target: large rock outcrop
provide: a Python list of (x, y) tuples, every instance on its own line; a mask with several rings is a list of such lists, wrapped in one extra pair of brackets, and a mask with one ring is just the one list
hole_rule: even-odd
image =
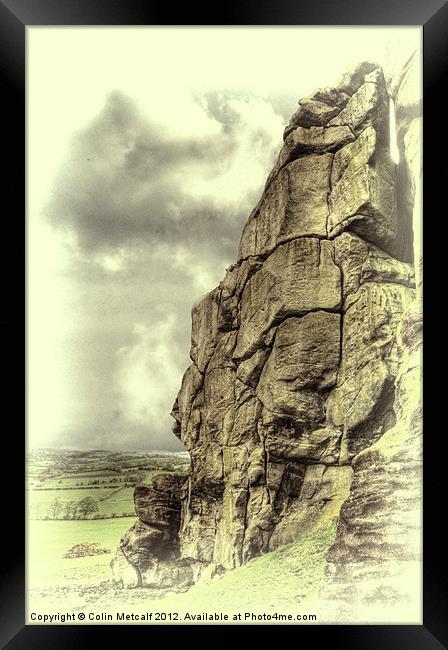
[[(349, 497), (342, 507), (335, 540), (329, 551), (325, 582), (321, 594), (321, 607), (329, 621), (354, 620), (376, 622), (417, 622), (421, 620), (422, 568), (421, 518), (422, 512), (422, 260), (421, 223), (421, 136), (422, 122), (421, 99), (421, 73), (418, 56), (414, 54), (401, 69), (388, 74), (389, 92), (395, 106), (398, 148), (400, 155), (396, 179), (397, 202), (403, 228), (408, 223), (408, 238), (411, 232), (416, 283), (416, 288), (411, 295), (412, 300), (396, 307), (396, 331), (392, 361), (394, 368), (390, 404), (391, 424), (382, 436), (372, 436), (373, 427), (369, 419), (368, 440), (356, 452), (352, 464), (354, 474)], [(405, 285), (404, 279), (396, 277), (395, 281)]]
[[(349, 598), (354, 598), (346, 565), (362, 577), (366, 559), (386, 563), (404, 550), (395, 538), (415, 529), (414, 514), (419, 508), (418, 488), (409, 496), (405, 486), (419, 482), (420, 460), (417, 394), (410, 386), (418, 374), (418, 335), (413, 245), (414, 196), (418, 192), (417, 157), (412, 135), (417, 127), (400, 97), (404, 80), (394, 84), (398, 118), (403, 108), (407, 122), (397, 124), (402, 161), (398, 166), (391, 157), (390, 126), (391, 82), (377, 64), (363, 63), (346, 75), (337, 88), (323, 88), (302, 101), (284, 132), (284, 143), (259, 201), (244, 227), (236, 261), (219, 285), (192, 309), (191, 361), (173, 408), (174, 431), (191, 455), (189, 476), (158, 478), (152, 487), (138, 487), (135, 494), (138, 523), (123, 537), (113, 569), (128, 584), (186, 585), (197, 579), (207, 566), (209, 572), (231, 569), (319, 527), (337, 526), (337, 534), (328, 556), (329, 564), (322, 598), (343, 586)], [(418, 545), (405, 555), (416, 560)], [(367, 586), (361, 594), (367, 599), (374, 597)], [(376, 567), (366, 569), (370, 579)]]

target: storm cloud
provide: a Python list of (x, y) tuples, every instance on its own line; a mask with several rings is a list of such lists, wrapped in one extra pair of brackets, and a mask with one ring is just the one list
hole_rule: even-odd
[(67, 288), (75, 297), (75, 321), (66, 347), (71, 351), (68, 370), (72, 418), (67, 419), (65, 427), (54, 436), (53, 444), (110, 448), (181, 448), (171, 431), (172, 421), (169, 414), (188, 362), (191, 306), (222, 279), (226, 267), (234, 262), (242, 226), (259, 197), (265, 179), (279, 149), (285, 119), (266, 98), (223, 92), (191, 95), (199, 116), (192, 133), (182, 122), (184, 113), (179, 105), (178, 125), (151, 118), (150, 106), (145, 112), (132, 98), (116, 90), (108, 95), (101, 113), (73, 137), (67, 159), (59, 171), (44, 215), (53, 229), (65, 237), (68, 260)]
[[(79, 246), (90, 253), (104, 252), (145, 242), (149, 244), (192, 245), (227, 256), (234, 252), (235, 242), (242, 220), (255, 200), (258, 187), (247, 185), (232, 188), (232, 172), (237, 168), (238, 174), (251, 171), (239, 168), (245, 157), (255, 166), (268, 168), (273, 158), (274, 144), (278, 144), (278, 131), (275, 137), (262, 123), (250, 123), (250, 109), (256, 107), (254, 99), (209, 94), (198, 98), (203, 108), (204, 125), (212, 132), (200, 137), (177, 137), (171, 133), (170, 125), (153, 123), (143, 117), (133, 100), (117, 91), (108, 96), (104, 109), (85, 131), (75, 136), (70, 157), (58, 177), (48, 211), (53, 226), (70, 228), (76, 235)], [(214, 189), (228, 179), (228, 196), (216, 196)], [(272, 110), (271, 122), (277, 117)]]

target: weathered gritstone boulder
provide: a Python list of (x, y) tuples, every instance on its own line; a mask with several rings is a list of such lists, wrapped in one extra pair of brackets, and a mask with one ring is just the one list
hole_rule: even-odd
[(256, 391), (257, 396), (266, 409), (279, 415), (287, 415), (292, 417), (296, 425), (306, 427), (322, 422), (324, 417), (324, 399), (321, 393), (336, 383), (340, 357), (340, 314), (319, 311), (311, 313), (301, 318), (287, 318), (277, 329), (272, 351), (263, 369)]
[(345, 125), (337, 126), (312, 127), (308, 128), (298, 127), (292, 131), (286, 139), (279, 155), (277, 163), (274, 167), (274, 172), (278, 166), (281, 168), (290, 161), (301, 156), (312, 154), (322, 154), (328, 152), (334, 152), (355, 139), (350, 127)]
[(341, 300), (341, 290), (340, 271), (333, 261), (333, 250), (331, 242), (314, 238), (302, 237), (278, 247), (267, 259), (261, 268), (248, 280), (241, 299), (239, 309), (239, 327), (234, 358), (241, 360), (251, 356), (256, 350), (269, 344), (270, 333), (273, 326), (289, 316), (300, 315), (319, 309), (336, 310), (340, 308)]
[(345, 232), (334, 240), (335, 263), (341, 269), (344, 301), (344, 307), (353, 301), (351, 295), (356, 293), (362, 284), (370, 282), (398, 284), (411, 288), (415, 288), (415, 277), (413, 265), (395, 259), (379, 248), (366, 242), (352, 233)]
[(343, 110), (329, 122), (329, 126), (335, 126), (348, 125), (354, 134), (359, 135), (367, 125), (372, 124), (380, 128), (388, 123), (389, 109), (389, 99), (383, 73), (381, 69), (377, 69), (366, 75), (362, 84), (350, 98)]
[(204, 372), (217, 344), (218, 332), (220, 317), (221, 293), (220, 289), (216, 289), (206, 296), (192, 311), (192, 339), (190, 356), (200, 372)]
[(337, 88), (323, 88), (319, 89), (310, 97), (299, 100), (299, 108), (292, 117), (284, 132), (284, 139), (286, 139), (293, 130), (300, 126), (304, 127), (321, 126), (329, 124), (332, 119), (339, 114), (352, 97), (369, 77), (370, 73), (377, 73), (381, 75), (380, 67), (377, 64), (369, 62), (364, 62), (346, 73)]
[(142, 485), (135, 486), (134, 495), (134, 501), (136, 513), (140, 520), (147, 524), (162, 527), (166, 527), (173, 530), (175, 536), (179, 527), (180, 501), (180, 491), (182, 484), (186, 481), (186, 476), (178, 475), (156, 475), (152, 481), (152, 486)]
[(332, 159), (332, 154), (306, 156), (292, 162), (282, 169), (270, 185), (257, 211), (246, 224), (240, 246), (240, 257), (259, 256), (272, 252), (277, 245), (305, 235), (326, 236), (328, 208), (326, 199), (330, 189), (329, 182)]
[(311, 464), (306, 466), (305, 474), (300, 493), (300, 498), (292, 500), (285, 509), (270, 539), (270, 548), (274, 549), (281, 545), (290, 543), (296, 540), (300, 530), (312, 531), (318, 528), (328, 528), (333, 526), (338, 522), (341, 506), (349, 496), (353, 475), (353, 469), (349, 466), (329, 466), (322, 464)]
[(412, 290), (401, 285), (369, 282), (362, 285), (356, 293), (351, 296), (351, 305), (347, 307), (343, 318), (341, 363), (336, 387), (329, 395), (327, 406), (327, 419), (334, 426), (343, 428), (344, 434), (343, 443), (345, 460), (351, 459), (356, 452), (373, 442), (389, 427), (393, 424), (394, 413), (390, 406), (393, 399), (394, 382), (398, 369), (400, 355), (397, 342), (397, 334), (398, 326), (413, 297)]
[(328, 235), (332, 237), (349, 228), (367, 240), (373, 243), (380, 243), (389, 248), (396, 238), (397, 232), (396, 199), (395, 186), (391, 184), (367, 164), (357, 169), (352, 175), (344, 174), (332, 189), (329, 197), (330, 213), (328, 221)]
[(299, 438), (295, 437), (283, 437), (277, 434), (267, 438), (266, 449), (270, 457), (285, 461), (301, 462), (307, 464), (322, 463), (326, 465), (334, 464), (338, 464), (340, 453), (340, 440), (342, 434), (340, 430), (327, 427), (323, 427), (312, 431), (306, 431)]
[(353, 141), (355, 137), (348, 126), (338, 126), (312, 127), (308, 128), (298, 127), (292, 131), (285, 141), (273, 169), (267, 179), (265, 186), (265, 191), (267, 189), (279, 173), (287, 164), (296, 159), (307, 160), (305, 155), (312, 154), (320, 154), (336, 151), (346, 144)]
[(114, 578), (127, 587), (150, 586), (160, 582), (154, 576), (163, 574), (165, 587), (183, 588), (192, 582), (191, 568), (179, 565), (179, 535), (181, 500), (181, 489), (186, 480), (186, 474), (159, 474), (153, 477), (151, 486), (143, 484), (136, 486), (134, 490), (134, 502), (138, 520), (123, 536), (114, 558), (111, 563)]
[(399, 221), (397, 213), (396, 178), (396, 169), (390, 155), (389, 110), (389, 100), (383, 75), (379, 69), (365, 76), (365, 81), (358, 89), (338, 116), (329, 123), (333, 126), (348, 126), (357, 139), (335, 152), (331, 180), (331, 191), (329, 195), (329, 215), (327, 229), (330, 238), (348, 229), (382, 248), (395, 253), (398, 245)]
[(178, 553), (173, 552), (171, 547), (172, 539), (167, 532), (145, 524), (141, 521), (137, 521), (132, 528), (128, 530), (120, 541), (120, 545), (111, 563), (112, 572), (115, 580), (127, 588), (144, 587), (157, 587), (170, 588), (178, 590), (184, 589), (193, 584), (193, 574), (192, 567), (180, 561)]
[[(343, 175), (350, 176), (354, 174), (358, 170), (367, 164), (392, 185), (395, 179), (395, 166), (389, 154), (389, 146), (388, 139), (384, 140), (384, 128), (380, 130), (372, 125), (367, 125), (355, 140), (354, 136), (352, 142), (338, 149), (334, 156), (331, 174), (331, 188), (335, 187)], [(382, 135), (383, 141), (380, 140)]]
[[(301, 102), (284, 133), (285, 142), (258, 202), (243, 230), (236, 264), (230, 266), (220, 284), (192, 309), (191, 365), (186, 371), (172, 411), (175, 432), (191, 455), (189, 476), (159, 477), (134, 492), (138, 523), (124, 536), (114, 562), (114, 571), (129, 586), (163, 583), (180, 589), (205, 575), (223, 572), (319, 528), (338, 533), (330, 552), (323, 594), (336, 601), (339, 587), (343, 596), (336, 607), (344, 608), (354, 593), (344, 563), (365, 581), (361, 597), (371, 598), (371, 579), (380, 574), (390, 588), (386, 573), (374, 573), (373, 560), (385, 563), (402, 551), (409, 530), (415, 531), (415, 514), (418, 510), (417, 488), (405, 497), (406, 481), (419, 481), (419, 414), (410, 403), (411, 385), (418, 373), (417, 351), (409, 356), (406, 341), (416, 335), (414, 267), (408, 244), (412, 239), (413, 201), (418, 192), (417, 153), (407, 127), (397, 123), (404, 163), (397, 166), (390, 157), (389, 96), (381, 67), (365, 62), (344, 76), (338, 87), (321, 89)], [(416, 562), (418, 543), (409, 552), (409, 562)]]

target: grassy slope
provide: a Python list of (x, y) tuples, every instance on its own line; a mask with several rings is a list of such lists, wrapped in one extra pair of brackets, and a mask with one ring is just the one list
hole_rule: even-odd
[(244, 611), (255, 612), (265, 612), (300, 613), (306, 607), (309, 614), (316, 611), (318, 591), (325, 567), (325, 555), (335, 535), (335, 527), (315, 530), (292, 544), (280, 548), (270, 553), (254, 559), (244, 566), (229, 572), (221, 578), (198, 584), (184, 594), (166, 596), (157, 606), (166, 611), (213, 611), (231, 613)]
[[(317, 596), (325, 565), (325, 554), (334, 537), (334, 528), (321, 529), (308, 534), (296, 542), (253, 560), (246, 565), (212, 580), (202, 581), (185, 593), (163, 592), (145, 589), (107, 589), (84, 595), (77, 588), (89, 584), (93, 586), (111, 578), (109, 563), (121, 535), (135, 521), (131, 518), (113, 520), (30, 522), (28, 556), (30, 570), (28, 585), (30, 589), (52, 587), (50, 591), (30, 593), (30, 604), (41, 611), (51, 611), (56, 605), (88, 611), (153, 612), (176, 612), (182, 617), (185, 613), (222, 612), (231, 615), (239, 612), (297, 614), (318, 613)], [(63, 559), (62, 555), (69, 547), (81, 541), (97, 541), (111, 550), (110, 554), (74, 559)], [(70, 586), (69, 591), (60, 592), (58, 586)]]

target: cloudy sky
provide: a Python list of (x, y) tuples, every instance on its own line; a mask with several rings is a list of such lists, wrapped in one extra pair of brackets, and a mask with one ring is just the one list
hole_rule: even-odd
[(170, 410), (189, 360), (190, 306), (220, 281), (227, 266), (234, 262), (240, 233), (282, 143), (282, 131), (300, 99), (320, 86), (333, 85), (348, 66), (362, 60), (405, 59), (410, 49), (420, 44), (420, 29), (279, 28), (28, 28), (27, 144), (28, 360), (28, 443), (32, 446), (121, 449), (180, 448), (171, 431)]

